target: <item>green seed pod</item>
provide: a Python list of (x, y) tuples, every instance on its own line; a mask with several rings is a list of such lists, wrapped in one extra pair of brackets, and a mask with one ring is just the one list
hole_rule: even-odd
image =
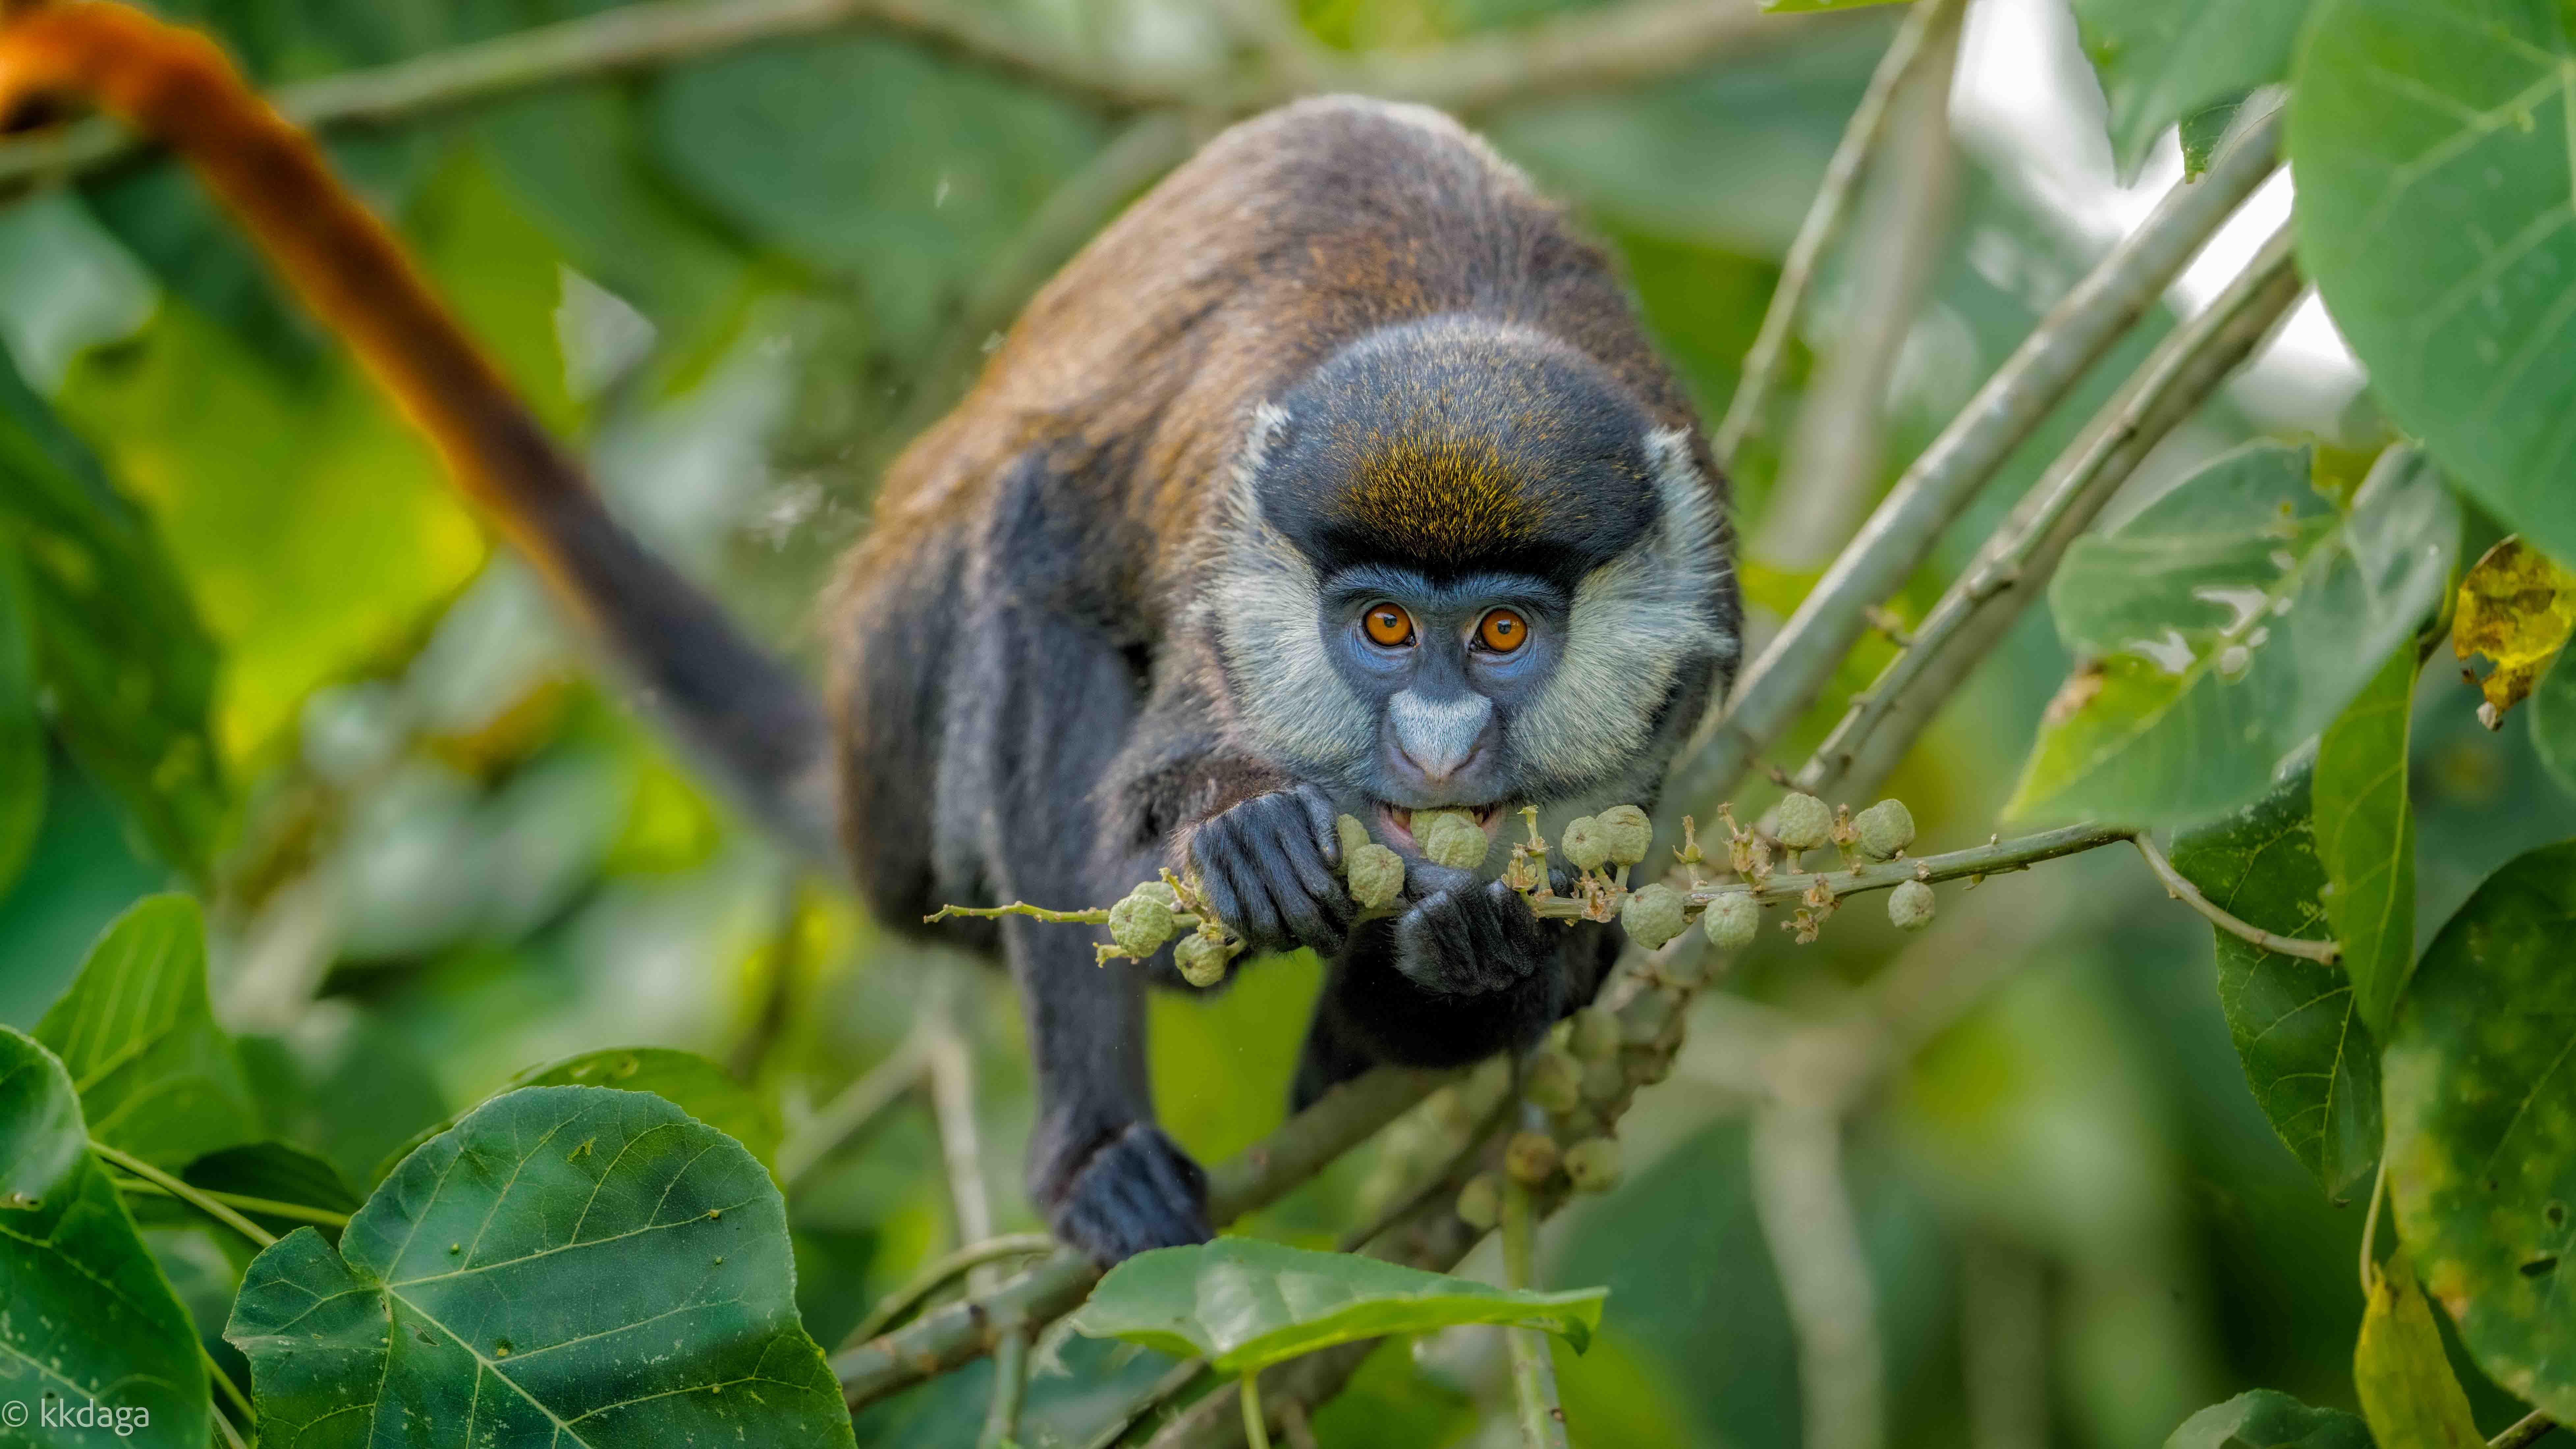
[(1181, 907), (1178, 893), (1167, 881), (1156, 879), (1139, 884), (1131, 893), (1131, 897), (1144, 897), (1161, 903), (1167, 910), (1176, 911)]
[(1655, 882), (1631, 893), (1621, 905), (1620, 922), (1630, 938), (1648, 950), (1659, 948), (1685, 931), (1689, 925), (1684, 899), (1668, 886)]
[(1345, 814), (1336, 817), (1336, 832), (1346, 872), (1350, 863), (1362, 848), (1372, 843), (1372, 837), (1364, 824), (1353, 816)]
[(1346, 873), (1352, 896), (1362, 907), (1372, 910), (1384, 909), (1395, 901), (1404, 888), (1405, 872), (1403, 860), (1394, 850), (1382, 845), (1367, 843), (1346, 855)]
[(1182, 939), (1175, 949), (1175, 961), (1184, 979), (1194, 987), (1212, 987), (1224, 979), (1227, 965), (1234, 953), (1221, 938), (1195, 932)]
[(1619, 1023), (1611, 1012), (1597, 1005), (1584, 1007), (1571, 1018), (1567, 1044), (1573, 1055), (1584, 1062), (1598, 1062), (1614, 1058), (1620, 1043)]
[(1888, 906), (1891, 922), (1900, 929), (1917, 930), (1931, 922), (1935, 912), (1935, 896), (1929, 885), (1920, 881), (1908, 880), (1900, 883), (1890, 892)]
[(1108, 924), (1112, 938), (1121, 950), (1138, 957), (1151, 955), (1173, 936), (1175, 925), (1171, 908), (1141, 887), (1111, 907)]
[(1490, 1230), (1500, 1221), (1502, 1188), (1500, 1182), (1491, 1174), (1480, 1174), (1467, 1182), (1458, 1194), (1456, 1212), (1460, 1219), (1479, 1231)]
[(1600, 869), (1610, 858), (1610, 835), (1595, 817), (1583, 816), (1568, 822), (1561, 834), (1558, 848), (1568, 862), (1581, 871)]
[(1649, 818), (1641, 808), (1633, 805), (1620, 805), (1601, 812), (1595, 820), (1608, 837), (1608, 858), (1613, 865), (1635, 866), (1646, 858), (1652, 841), (1652, 828)]
[(1908, 808), (1899, 800), (1888, 798), (1856, 815), (1852, 821), (1859, 851), (1868, 858), (1882, 861), (1894, 858), (1915, 839), (1915, 825)]
[(1506, 1170), (1514, 1180), (1529, 1186), (1543, 1185), (1559, 1166), (1560, 1153), (1557, 1143), (1544, 1133), (1521, 1132), (1514, 1135), (1505, 1146), (1504, 1161)]
[(1705, 908), (1701, 920), (1702, 928), (1713, 947), (1726, 950), (1738, 950), (1752, 943), (1758, 934), (1761, 918), (1761, 908), (1749, 892), (1730, 891), (1720, 895)]
[(1416, 812), (1412, 824), (1414, 836), (1425, 858), (1436, 864), (1458, 870), (1474, 870), (1481, 865), (1488, 851), (1490, 842), (1483, 828), (1466, 811), (1444, 810), (1432, 812)]
[(1586, 1100), (1598, 1105), (1607, 1105), (1615, 1101), (1627, 1088), (1625, 1070), (1616, 1056), (1587, 1064), (1583, 1070), (1582, 1093)]
[(1529, 1063), (1523, 1083), (1523, 1094), (1526, 1100), (1551, 1113), (1571, 1112), (1581, 1104), (1581, 1069), (1572, 1057), (1553, 1050), (1539, 1052)]
[(1575, 1191), (1596, 1193), (1606, 1192), (1617, 1185), (1621, 1174), (1621, 1156), (1618, 1143), (1609, 1137), (1593, 1137), (1575, 1144), (1564, 1152), (1564, 1166)]
[(1788, 849), (1800, 851), (1820, 848), (1829, 843), (1834, 822), (1833, 812), (1821, 799), (1804, 793), (1791, 793), (1780, 802), (1776, 811), (1774, 836)]

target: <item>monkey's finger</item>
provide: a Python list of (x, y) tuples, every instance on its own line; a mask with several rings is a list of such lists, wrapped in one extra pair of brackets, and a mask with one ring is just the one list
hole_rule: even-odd
[(1293, 792), (1298, 803), (1302, 806), (1322, 856), (1329, 867), (1337, 871), (1342, 865), (1342, 853), (1337, 825), (1337, 812), (1332, 801), (1321, 790), (1311, 786), (1302, 786)]
[(1487, 885), (1486, 892), (1493, 922), (1504, 941), (1503, 958), (1508, 961), (1514, 974), (1525, 977), (1543, 961), (1551, 944), (1544, 934), (1544, 930), (1525, 900), (1504, 882), (1496, 881)]
[(1222, 923), (1249, 942), (1265, 947), (1283, 940), (1284, 931), (1275, 908), (1236, 831), (1220, 828), (1201, 831), (1193, 847), (1201, 868), (1201, 887)]

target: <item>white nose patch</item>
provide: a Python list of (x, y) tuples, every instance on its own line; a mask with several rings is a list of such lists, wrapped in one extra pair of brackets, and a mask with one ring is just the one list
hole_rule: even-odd
[(1492, 714), (1493, 700), (1475, 692), (1456, 698), (1431, 702), (1409, 689), (1396, 694), (1389, 703), (1390, 717), (1398, 747), (1428, 776), (1437, 779), (1451, 775), (1468, 760)]

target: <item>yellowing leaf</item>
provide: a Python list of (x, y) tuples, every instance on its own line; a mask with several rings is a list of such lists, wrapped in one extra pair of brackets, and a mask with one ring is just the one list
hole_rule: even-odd
[(2477, 1431), (2465, 1393), (2451, 1372), (2428, 1301), (2415, 1281), (2411, 1266), (2402, 1252), (2391, 1257), (2374, 1280), (2356, 1348), (2354, 1379), (2364, 1416), (2380, 1449), (2482, 1449), (2486, 1439)]
[(2576, 628), (2576, 576), (2515, 536), (2498, 543), (2469, 570), (2460, 583), (2452, 637), (2454, 652), (2462, 661), (2483, 654), (2495, 666), (2479, 683), (2485, 698), (2478, 717), (2490, 729), (2500, 728), (2503, 714), (2526, 697)]

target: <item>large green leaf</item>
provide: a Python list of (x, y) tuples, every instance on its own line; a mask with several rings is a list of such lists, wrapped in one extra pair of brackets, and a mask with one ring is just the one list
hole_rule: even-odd
[(2543, 677), (2530, 698), (2527, 711), (2534, 750), (2546, 770), (2561, 788), (2576, 794), (2576, 656), (2565, 652)]
[(2312, 784), (2316, 847), (2325, 875), (2322, 902), (2362, 1019), (2375, 1034), (2383, 1034), (2413, 961), (2415, 876), (2413, 820), (2408, 798), (2408, 736), (2412, 691), (2419, 668), (2414, 642), (2403, 641), (2358, 697), (2321, 736)]
[(0, 1397), (31, 1417), (48, 1406), (141, 1413), (140, 1430), (120, 1439), (108, 1428), (85, 1440), (77, 1429), (41, 1429), (26, 1416), (0, 1421), (0, 1443), (23, 1445), (124, 1442), (198, 1449), (210, 1441), (210, 1390), (193, 1325), (146, 1248), (108, 1176), (91, 1155), (78, 1097), (61, 1063), (30, 1038), (0, 1027)]
[(2287, 139), (2296, 185), (2301, 260), (2391, 415), (2501, 518), (2563, 561), (2576, 561), (2576, 344), (2576, 194), (2576, 110), (2569, 109), (2570, 73), (2576, 70), (2576, 10), (2532, 0), (2320, 0), (2296, 65)]
[(76, 1085), (92, 1132), (99, 1140), (173, 1171), (211, 1150), (257, 1137), (257, 1114), (232, 1040), (213, 1019), (207, 990), (202, 919), (194, 898), (165, 894), (141, 901), (112, 923), (92, 949), (72, 985), (39, 1022), (34, 1036), (60, 1057)]
[(2419, 1287), (2405, 1252), (2393, 1254), (2374, 1276), (2355, 1351), (2354, 1379), (2357, 1396), (2378, 1449), (2479, 1449), (2483, 1444), (2464, 1391), (2452, 1372), (2430, 1307)]
[(2311, 0), (2073, 0), (2081, 41), (2097, 72), (2108, 106), (2108, 120), (2117, 168), (2123, 179), (2134, 179), (2161, 133), (2191, 117), (2287, 75), (2294, 42)]
[(2568, 941), (2576, 935), (2576, 841), (2526, 852), (2485, 881), (2429, 946), (2397, 1011), (2385, 1056), (2390, 1194), (2398, 1225), (2429, 1293), (2447, 1309), (2472, 1356), (2495, 1382), (2564, 1421), (2576, 1415), (2576, 1315), (2569, 1314), (2563, 1277), (2576, 1270), (2576, 1225), (2569, 1222), (2576, 1189), (2576, 973), (2567, 969)]
[[(2330, 1194), (2339, 1196), (2369, 1172), (2378, 1159), (2381, 1135), (2380, 1076), (2372, 1038), (2358, 1016), (2350, 980), (2336, 967), (2263, 949), (2230, 932), (2213, 926), (2221, 1005), (2255, 1100), (2287, 1146)], [(2172, 864), (2217, 906), (2262, 929), (2292, 937), (2323, 938), (2326, 915), (2319, 895), (2325, 883), (2309, 815), (2310, 775), (2302, 768), (2257, 803), (2175, 837)]]
[[(772, 1167), (783, 1129), (776, 1111), (724, 1067), (700, 1055), (675, 1049), (646, 1047), (609, 1049), (583, 1053), (530, 1069), (514, 1076), (502, 1091), (530, 1086), (588, 1085), (651, 1093), (673, 1103), (692, 1117), (734, 1139), (766, 1167)], [(452, 1126), (453, 1119), (430, 1127), (388, 1156), (376, 1175), (380, 1179), (390, 1174), (413, 1149)]]
[(2373, 1449), (2373, 1442), (2363, 1420), (2340, 1410), (2311, 1408), (2287, 1394), (2271, 1390), (2253, 1390), (2194, 1414), (2167, 1439), (2165, 1449)]
[(225, 1336), (251, 1359), (264, 1440), (308, 1446), (392, 1442), (430, 1431), (438, 1441), (496, 1445), (851, 1445), (853, 1433), (835, 1381), (794, 1314), (794, 1273), (781, 1194), (741, 1146), (650, 1094), (565, 1085), (524, 1089), (493, 1099), (406, 1160), (350, 1222), (338, 1251), (309, 1229), (286, 1236), (251, 1264)]
[(31, 601), (17, 555), (6, 535), (0, 535), (0, 895), (5, 895), (23, 867), (43, 822), (49, 766), (45, 734), (38, 710), (34, 628)]
[(192, 872), (203, 872), (226, 805), (208, 721), (216, 658), (184, 587), (152, 527), (109, 489), (98, 463), (0, 359), (0, 546), (15, 549), (34, 629), (36, 667), (52, 724), (81, 765), (116, 797), (161, 857)]
[(1312, 1252), (1250, 1238), (1226, 1237), (1207, 1244), (1151, 1251), (1127, 1260), (1108, 1273), (1070, 1323), (1076, 1331), (1096, 1337), (1115, 1337), (1183, 1356), (1203, 1356), (1222, 1372), (1240, 1374), (1331, 1345), (1396, 1333), (1418, 1333), (1461, 1324), (1506, 1324), (1560, 1334), (1581, 1352), (1597, 1328), (1606, 1288), (1552, 1292), (1501, 1289), (1352, 1254)]
[(2203, 819), (2262, 795), (2278, 763), (2335, 718), (2438, 600), (2457, 546), (2457, 509), (2419, 453), (2390, 448), (2344, 510), (2310, 485), (2310, 449), (2260, 442), (2217, 459), (2111, 532), (2075, 541), (2048, 592), (2061, 637), (2085, 663), (2049, 710), (2009, 812), (2161, 824)]

